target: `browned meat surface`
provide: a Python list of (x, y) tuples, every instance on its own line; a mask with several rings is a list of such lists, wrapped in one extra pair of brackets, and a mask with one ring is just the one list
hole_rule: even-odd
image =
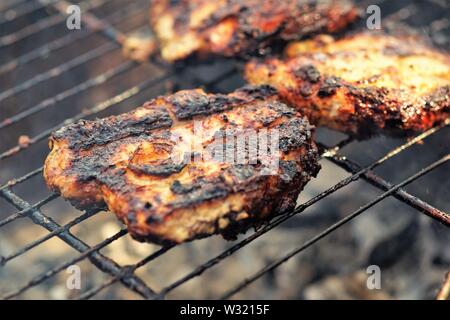
[(264, 60), (253, 60), (246, 65), (245, 75), (250, 84), (269, 84), (277, 88), (283, 100), (305, 114), (313, 124), (327, 126), (362, 138), (381, 132), (392, 134), (401, 134), (424, 131), (449, 119), (450, 111), (450, 59), (448, 53), (442, 53), (429, 47), (416, 37), (398, 37), (372, 33), (361, 33), (336, 41), (330, 36), (318, 36), (313, 39), (291, 44), (286, 49), (285, 59), (270, 58)]
[(270, 44), (274, 41), (299, 39), (307, 35), (322, 32), (335, 32), (342, 29), (357, 18), (357, 11), (351, 2), (347, 0), (318, 0), (310, 1), (287, 0), (283, 1), (275, 0), (262, 1), (258, 0), (218, 0), (214, 1), (206, 0), (156, 0), (151, 3), (150, 21), (159, 43), (162, 57), (166, 60), (171, 62), (185, 58), (194, 54), (198, 56), (219, 55), (228, 57), (252, 53)]
[[(181, 91), (172, 95), (159, 97), (128, 113), (93, 121), (83, 120), (54, 132), (50, 139), (51, 152), (45, 162), (44, 176), (50, 188), (59, 193), (79, 208), (94, 208), (106, 206), (126, 224), (132, 236), (139, 240), (161, 243), (186, 241), (218, 233), (230, 238), (261, 220), (293, 208), (300, 190), (319, 170), (317, 150), (312, 137), (313, 129), (304, 117), (276, 100), (274, 88), (263, 86), (259, 87), (246, 87), (228, 95), (218, 94), (207, 94), (200, 90)], [(250, 137), (244, 148), (239, 148), (229, 140), (213, 139), (226, 132), (226, 137)], [(269, 152), (258, 154), (258, 158), (245, 150), (263, 150), (265, 136), (269, 140), (267, 144)], [(223, 150), (233, 149), (231, 156), (235, 161), (209, 155), (231, 154)], [(250, 149), (251, 141), (258, 141), (258, 149)], [(257, 140), (251, 140), (251, 133), (258, 133)], [(212, 145), (220, 148), (211, 149)]]

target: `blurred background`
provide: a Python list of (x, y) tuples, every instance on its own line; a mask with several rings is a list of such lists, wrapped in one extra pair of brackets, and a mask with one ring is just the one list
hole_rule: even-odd
[[(228, 92), (244, 84), (241, 74), (242, 61), (216, 60), (207, 63), (172, 67), (156, 61), (142, 63), (132, 62), (123, 57), (120, 46), (109, 31), (127, 35), (140, 33), (147, 29), (149, 1), (101, 0), (71, 2), (81, 6), (82, 11), (107, 22), (112, 28), (88, 28), (83, 21), (81, 30), (67, 30), (66, 16), (59, 11), (61, 1), (4, 0), (0, 4), (0, 186), (41, 167), (48, 153), (47, 134), (74, 117), (90, 119), (126, 112), (159, 95), (186, 88), (202, 87), (212, 92)], [(393, 197), (388, 197), (355, 219), (237, 293), (234, 298), (258, 299), (433, 299), (450, 266), (450, 234), (447, 227)], [(236, 252), (199, 276), (181, 285), (167, 295), (168, 299), (191, 298), (216, 298), (251, 274), (300, 245), (323, 230), (381, 194), (382, 190), (360, 179), (326, 197)], [(449, 3), (444, 0), (416, 1), (377, 1), (361, 3), (362, 7), (379, 3), (382, 15), (382, 26), (387, 30), (407, 29), (421, 34), (443, 50), (449, 50)], [(159, 291), (253, 233), (251, 229), (235, 241), (227, 242), (218, 235), (178, 246), (136, 270), (136, 275), (155, 291)], [(77, 256), (79, 252), (57, 237), (52, 238), (6, 262), (0, 269), (0, 297), (23, 286), (31, 279)], [(400, 182), (449, 152), (450, 129), (446, 127), (388, 160), (374, 170), (381, 178), (393, 184)], [(69, 290), (66, 286), (68, 273), (64, 270), (18, 295), (18, 299), (71, 299), (107, 281), (111, 276), (99, 270), (87, 258), (77, 263), (81, 269), (81, 290)], [(450, 209), (450, 167), (447, 163), (404, 188), (410, 194), (445, 212)], [(47, 234), (47, 230), (24, 215), (0, 227), (0, 257), (7, 257)], [(73, 226), (69, 232), (90, 247), (113, 235), (123, 227), (110, 212), (100, 212)], [(378, 137), (365, 141), (353, 141), (341, 149), (338, 153), (366, 167), (407, 140)], [(121, 266), (132, 265), (158, 250), (159, 246), (136, 242), (127, 234), (99, 251)], [(351, 174), (324, 158), (319, 176), (309, 183), (297, 202), (302, 204)], [(12, 188), (15, 194), (29, 204), (34, 204), (51, 195), (39, 173)], [(83, 214), (62, 199), (57, 198), (39, 207), (39, 211), (57, 224), (64, 225)], [(93, 299), (138, 299), (143, 298), (117, 281), (97, 293)], [(374, 264), (381, 268), (381, 290), (368, 290), (366, 268)], [(317, 133), (318, 141), (330, 146), (346, 139), (346, 135), (320, 128)], [(0, 221), (22, 209), (0, 196)], [(354, 28), (364, 28), (364, 21)]]

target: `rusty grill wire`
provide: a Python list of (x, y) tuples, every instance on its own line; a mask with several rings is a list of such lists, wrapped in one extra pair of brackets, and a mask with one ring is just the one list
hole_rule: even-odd
[[(392, 184), (376, 174), (372, 170), (414, 145), (420, 143), (449, 125), (449, 121), (442, 125), (424, 132), (389, 152), (373, 163), (364, 167), (352, 160), (340, 155), (339, 150), (353, 141), (350, 137), (333, 146), (320, 144), (321, 156), (337, 166), (346, 170), (351, 175), (302, 204), (291, 212), (278, 216), (258, 230), (193, 270), (188, 274), (157, 292), (136, 275), (135, 271), (172, 249), (174, 245), (161, 248), (135, 264), (122, 266), (98, 251), (127, 234), (125, 228), (94, 246), (89, 246), (70, 232), (70, 228), (99, 213), (95, 211), (85, 212), (62, 226), (41, 211), (41, 207), (57, 199), (59, 195), (51, 194), (32, 205), (13, 192), (15, 187), (42, 173), (43, 166), (12, 180), (0, 187), (0, 196), (19, 210), (0, 220), (0, 228), (18, 219), (26, 218), (49, 231), (46, 235), (31, 242), (7, 256), (0, 256), (0, 267), (54, 237), (58, 237), (81, 254), (31, 279), (25, 284), (1, 298), (8, 299), (17, 297), (24, 292), (50, 278), (75, 263), (87, 259), (100, 270), (111, 276), (107, 281), (82, 293), (78, 299), (88, 299), (115, 283), (120, 282), (126, 287), (147, 299), (162, 299), (170, 292), (218, 264), (237, 251), (292, 217), (304, 211), (309, 207), (344, 187), (361, 179), (378, 188), (383, 193), (327, 228), (293, 250), (287, 253), (245, 279), (235, 287), (223, 294), (222, 298), (228, 298), (289, 259), (312, 245), (378, 203), (391, 196), (445, 225), (450, 226), (450, 215), (402, 189), (407, 185), (446, 163), (450, 160), (448, 154), (425, 167), (397, 184)], [(0, 76), (7, 73), (98, 32), (109, 41), (75, 58), (34, 76), (0, 93), (0, 111), (8, 106), (7, 99), (69, 71), (120, 47), (126, 36), (112, 25), (146, 8), (147, 1), (136, 1), (101, 19), (97, 18), (90, 10), (106, 5), (107, 0), (79, 1), (82, 11), (83, 32), (69, 33), (14, 58), (0, 65)], [(51, 10), (54, 14), (0, 37), (0, 49), (16, 45), (25, 40), (30, 40), (40, 31), (65, 21), (65, 12), (69, 2), (56, 0), (36, 1), (15, 0), (1, 5), (0, 27), (10, 25), (42, 8)], [(20, 152), (47, 138), (52, 131), (83, 118), (96, 115), (153, 87), (166, 80), (174, 80), (179, 69), (171, 68), (154, 58), (150, 63), (164, 70), (162, 76), (150, 77), (141, 83), (103, 101), (28, 139), (27, 143), (18, 144), (10, 149), (0, 151), (0, 161), (13, 157)], [(138, 62), (126, 61), (103, 73), (61, 92), (7, 118), (0, 119), (0, 130), (11, 126), (64, 100), (96, 87), (121, 74), (126, 74), (138, 66)], [(202, 85), (213, 91), (217, 84), (235, 74), (238, 70), (233, 67), (207, 82), (191, 77), (191, 83)], [(405, 19), (415, 8), (403, 7), (390, 14), (388, 18), (398, 22)], [(445, 1), (429, 0), (432, 4), (448, 9)], [(432, 28), (448, 27), (448, 22)], [(424, 30), (429, 33), (434, 30)]]

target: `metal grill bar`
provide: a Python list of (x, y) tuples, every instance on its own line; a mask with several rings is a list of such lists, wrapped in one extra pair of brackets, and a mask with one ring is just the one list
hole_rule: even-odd
[[(33, 205), (13, 214), (9, 215), (7, 218), (0, 220), (0, 227), (1, 227), (18, 219), (27, 216), (32, 210), (37, 209), (38, 209), (58, 197), (58, 195), (54, 194), (53, 194), (49, 196), (40, 201)], [(0, 261), (2, 261), (1, 257)]]
[(131, 70), (134, 67), (138, 64), (132, 61), (131, 61), (127, 61), (105, 72), (78, 85), (72, 87), (50, 98), (44, 100), (40, 103), (17, 114), (0, 122), (0, 129), (10, 126), (28, 117), (46, 109), (68, 98), (94, 87), (105, 83), (109, 80), (121, 74)]
[[(410, 194), (403, 189), (399, 189), (392, 195), (397, 199), (409, 205), (415, 209), (421, 212), (447, 226), (450, 226), (450, 215), (434, 207), (422, 200)], [(336, 155), (328, 158), (331, 162), (350, 172), (354, 173), (361, 170), (361, 166), (355, 162)], [(386, 191), (390, 189), (392, 185), (374, 173), (370, 171), (362, 176), (363, 179), (381, 190)]]
[(173, 71), (169, 73), (157, 78), (148, 79), (137, 86), (135, 86), (113, 97), (98, 104), (92, 108), (81, 112), (75, 116), (66, 120), (58, 125), (46, 130), (31, 138), (27, 145), (17, 145), (7, 150), (0, 154), (0, 161), (11, 156), (46, 138), (54, 131), (64, 126), (86, 117), (97, 114), (98, 113), (116, 105), (140, 93), (144, 90), (149, 88), (156, 84), (169, 78), (173, 75)]
[[(121, 280), (121, 276), (119, 275), (114, 277), (113, 277), (106, 281), (102, 284), (89, 290), (85, 292), (79, 296), (79, 300), (85, 300), (90, 298), (104, 289)], [(136, 264), (128, 267), (129, 273), (131, 274), (140, 267), (157, 258), (171, 249), (175, 245), (170, 245), (172, 246), (163, 247), (157, 251), (147, 257)], [(159, 297), (155, 296), (155, 299)]]
[(450, 272), (449, 270), (446, 274), (441, 287), (438, 292), (437, 297), (436, 295), (436, 300), (448, 300), (450, 296)]
[[(4, 101), (4, 100), (20, 93), (42, 82), (49, 80), (58, 76), (74, 68), (90, 61), (112, 51), (113, 50), (119, 47), (114, 43), (107, 43), (79, 56), (65, 63), (51, 69), (30, 79), (23, 82), (16, 86), (4, 91), (0, 95), (0, 102)], [(6, 103), (1, 105), (5, 107)]]
[[(107, 273), (114, 275), (122, 272), (122, 270), (118, 265), (118, 264), (94, 250), (90, 255), (90, 259), (93, 264), (101, 270)], [(153, 291), (141, 280), (135, 276), (131, 276), (121, 280), (124, 284), (131, 289), (144, 297), (153, 297)], [(30, 215), (31, 220), (35, 223), (45, 228), (50, 231), (53, 231), (61, 227), (61, 226), (35, 208)], [(78, 251), (83, 252), (89, 250), (89, 246), (79, 239), (71, 234), (68, 230), (59, 234), (58, 237), (65, 242)], [(21, 210), (25, 209), (31, 205), (19, 197), (9, 190), (5, 189), (0, 194), (9, 202), (16, 207)], [(26, 288), (22, 288), (21, 290), (26, 290)]]
[(361, 214), (398, 190), (429, 172), (437, 168), (450, 160), (450, 155), (448, 155), (435, 162), (398, 184), (392, 187), (387, 191), (351, 214), (347, 216), (304, 243), (304, 244), (290, 252), (281, 258), (271, 263), (243, 281), (234, 288), (230, 290), (221, 297), (221, 299), (227, 299), (229, 298), (268, 272), (276, 268), (297, 254), (303, 251), (329, 234)]
[(21, 177), (14, 179), (11, 180), (6, 184), (1, 187), (0, 186), (0, 191), (13, 186), (20, 183), (24, 182), (29, 179), (43, 172), (43, 166), (40, 167), (26, 174)]
[(14, 44), (24, 39), (33, 35), (38, 32), (46, 29), (64, 21), (64, 17), (58, 15), (54, 15), (38, 21), (34, 24), (28, 26), (12, 34), (0, 37), (0, 49)]
[[(41, 47), (35, 49), (6, 63), (0, 67), (0, 75), (11, 71), (20, 66), (51, 53), (56, 50), (60, 49), (76, 41), (81, 40), (97, 32), (98, 30), (88, 28), (75, 32), (71, 32), (64, 36), (48, 43)], [(142, 3), (138, 2), (129, 5), (119, 12), (115, 12), (104, 19), (105, 20), (112, 24), (117, 23), (133, 14), (140, 9), (142, 9)]]
[[(88, 13), (90, 12), (85, 12), (81, 17), (82, 22), (91, 30), (98, 30), (103, 33), (106, 37), (115, 42), (121, 45), (125, 39), (125, 35), (116, 29), (104, 20), (99, 20), (95, 15)], [(72, 4), (68, 2), (63, 0), (53, 5), (54, 8), (64, 15), (68, 6)]]
[(16, 68), (29, 62), (40, 57), (42, 57), (75, 41), (80, 40), (88, 36), (90, 32), (81, 31), (70, 33), (63, 37), (57, 39), (33, 50), (16, 58), (11, 60), (0, 66), (0, 75), (12, 71)]
[(10, 10), (15, 10), (15, 7), (17, 7), (21, 5), (28, 0), (16, 0), (12, 3), (10, 3), (5, 1), (4, 3), (0, 4), (0, 10), (6, 12)]
[[(26, 27), (14, 33), (1, 37), (0, 38), (0, 48), (12, 45), (31, 36), (40, 31), (44, 30), (48, 28), (64, 21), (66, 16), (62, 15), (52, 15), (48, 17), (43, 19), (42, 19), (37, 22)], [(83, 11), (91, 10), (101, 6), (108, 2), (105, 0), (98, 0), (90, 1), (88, 0), (78, 4)]]
[(120, 231), (111, 237), (106, 239), (95, 246), (85, 251), (80, 255), (75, 258), (68, 261), (53, 269), (48, 271), (42, 275), (37, 276), (31, 280), (24, 286), (8, 294), (3, 297), (5, 299), (10, 299), (18, 295), (28, 289), (32, 287), (41, 283), (50, 277), (59, 272), (78, 262), (116, 240), (128, 233), (126, 229), (121, 229)]
[[(97, 214), (99, 211), (89, 211), (71, 221), (65, 225), (58, 228), (52, 231), (44, 236), (24, 246), (24, 247), (9, 255), (4, 257), (0, 257), (1, 264), (4, 265), (9, 261), (21, 255), (42, 243), (61, 233), (68, 231), (72, 227), (80, 223)], [(30, 211), (33, 209), (38, 209), (39, 207), (27, 209)]]
[[(20, 2), (13, 4), (9, 7), (4, 8), (0, 8), (5, 13), (10, 12), (10, 16), (12, 12), (14, 12), (13, 17), (9, 19), (7, 16), (3, 15), (0, 16), (0, 22), (1, 24), (5, 23), (10, 22), (18, 18), (31, 13), (37, 10), (45, 7), (44, 1), (33, 1), (21, 0)], [(47, 0), (48, 3), (58, 0)]]

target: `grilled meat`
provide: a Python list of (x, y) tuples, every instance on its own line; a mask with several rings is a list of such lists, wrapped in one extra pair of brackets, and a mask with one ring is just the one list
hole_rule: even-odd
[(183, 59), (194, 54), (199, 56), (220, 55), (229, 57), (252, 53), (270, 44), (274, 41), (299, 39), (307, 35), (322, 32), (335, 32), (340, 30), (356, 19), (358, 14), (352, 3), (347, 0), (320, 0), (308, 1), (288, 0), (284, 1), (274, 0), (263, 1), (257, 0), (219, 0), (215, 1), (203, 0), (157, 0), (152, 2), (150, 14), (150, 21), (160, 45), (161, 54), (164, 59), (171, 62)]
[[(276, 100), (275, 90), (267, 86), (242, 88), (230, 94), (207, 94), (200, 90), (181, 91), (172, 95), (159, 97), (128, 113), (93, 121), (83, 120), (54, 132), (50, 139), (51, 151), (45, 163), (44, 176), (49, 187), (71, 201), (78, 208), (101, 208), (106, 205), (128, 228), (132, 236), (141, 241), (150, 241), (160, 243), (177, 243), (218, 233), (229, 239), (257, 222), (270, 216), (294, 208), (299, 191), (319, 170), (317, 149), (312, 139), (313, 129), (306, 120), (294, 110)], [(244, 141), (240, 148), (233, 141)]]
[(246, 65), (245, 75), (250, 84), (269, 84), (277, 88), (282, 99), (306, 115), (313, 124), (326, 126), (363, 138), (381, 132), (395, 135), (423, 131), (448, 120), (450, 113), (450, 60), (449, 55), (428, 47), (418, 37), (402, 36), (391, 36), (383, 34), (361, 33), (336, 41), (330, 36), (318, 36), (313, 39), (291, 44), (286, 49), (286, 59), (269, 58), (264, 61), (253, 60)]

